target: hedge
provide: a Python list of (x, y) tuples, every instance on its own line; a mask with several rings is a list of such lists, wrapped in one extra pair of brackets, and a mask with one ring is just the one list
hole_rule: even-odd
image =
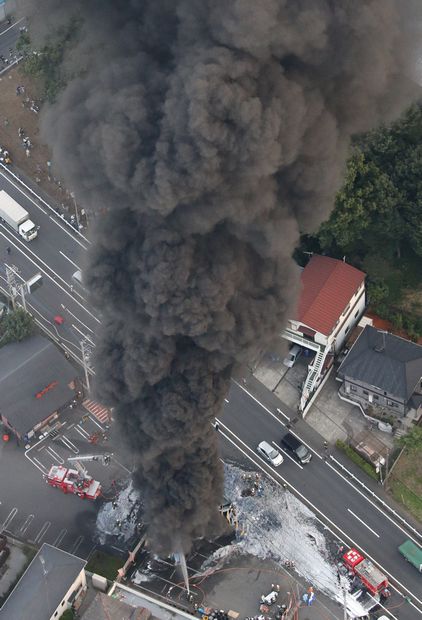
[(374, 468), (350, 446), (342, 441), (337, 439), (336, 444), (337, 448), (344, 452), (349, 458), (372, 478), (378, 481), (379, 477)]

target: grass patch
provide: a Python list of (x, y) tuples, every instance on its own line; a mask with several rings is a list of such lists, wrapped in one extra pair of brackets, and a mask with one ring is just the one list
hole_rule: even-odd
[(98, 574), (113, 582), (116, 578), (118, 569), (123, 566), (124, 562), (122, 558), (110, 555), (98, 550), (95, 550), (86, 567), (87, 571)]
[(336, 444), (337, 448), (341, 450), (352, 461), (371, 477), (378, 481), (379, 477), (374, 468), (357, 453), (353, 448), (342, 441), (337, 439)]
[(395, 500), (403, 505), (409, 513), (422, 523), (422, 459), (415, 454), (404, 451), (395, 465), (388, 482), (391, 493)]
[(388, 482), (391, 493), (394, 499), (401, 504), (418, 520), (422, 523), (422, 499), (414, 493), (401, 481), (392, 477)]

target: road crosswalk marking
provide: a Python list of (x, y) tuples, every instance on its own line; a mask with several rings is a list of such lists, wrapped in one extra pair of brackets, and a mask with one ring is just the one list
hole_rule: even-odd
[(104, 424), (110, 422), (111, 415), (109, 410), (105, 407), (97, 402), (89, 399), (85, 399), (82, 404), (87, 410), (95, 416), (98, 420)]

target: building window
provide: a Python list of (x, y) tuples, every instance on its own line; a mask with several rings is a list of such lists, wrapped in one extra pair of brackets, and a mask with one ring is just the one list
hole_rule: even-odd
[(354, 318), (358, 318), (357, 317), (359, 313), (359, 309), (358, 309), (355, 314), (354, 317)]
[(345, 333), (346, 335), (350, 329), (350, 325), (346, 328)]
[(379, 400), (379, 396), (374, 394), (373, 397), (374, 400)]
[(54, 614), (54, 618), (55, 617), (58, 615), (58, 611), (57, 610)]
[(363, 395), (368, 396), (368, 391), (366, 390), (364, 390), (362, 391)]
[(396, 403), (390, 400), (387, 400), (387, 404), (388, 406), (398, 408), (399, 405)]
[(357, 390), (356, 386), (352, 385), (350, 385), (350, 390), (353, 392), (357, 392)]

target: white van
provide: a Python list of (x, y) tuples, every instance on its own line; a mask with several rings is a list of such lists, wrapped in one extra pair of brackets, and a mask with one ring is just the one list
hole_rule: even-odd
[(297, 360), (301, 354), (302, 350), (300, 346), (296, 344), (289, 350), (288, 356), (283, 360), (283, 364), (289, 368), (293, 367)]

